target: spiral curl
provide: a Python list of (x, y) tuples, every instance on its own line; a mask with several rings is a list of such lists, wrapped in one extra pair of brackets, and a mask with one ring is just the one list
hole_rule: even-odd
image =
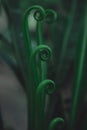
[[(37, 64), (40, 58), (41, 61), (47, 62), (51, 56), (52, 54), (52, 50), (46, 45), (40, 45), (36, 47), (32, 52), (30, 58), (30, 64), (33, 76), (34, 76), (36, 87), (38, 84), (39, 79), (38, 75)], [(41, 50), (43, 50), (48, 53), (45, 54), (41, 53), (44, 52)], [(45, 56), (44, 57), (44, 55), (45, 55)]]
[(24, 15), (24, 20), (27, 21), (27, 19), (31, 11), (35, 10), (34, 13), (34, 15), (33, 15), (36, 21), (42, 21), (44, 19), (45, 15), (45, 11), (41, 6), (35, 5), (27, 9)]
[[(54, 92), (55, 88), (55, 83), (51, 80), (47, 79), (42, 81), (41, 81), (39, 85), (38, 85), (36, 89), (35, 100), (35, 111), (36, 109), (35, 116), (35, 129), (37, 130), (42, 128), (43, 125), (44, 127), (44, 116), (45, 112), (44, 114), (45, 105), (46, 95), (47, 93), (45, 92), (49, 91), (47, 92), (50, 93), (50, 94)], [(47, 87), (49, 84), (52, 85), (51, 88), (50, 92), (48, 88), (48, 91), (47, 88)]]
[(54, 81), (53, 81), (49, 79), (45, 79), (47, 80), (43, 80), (39, 85), (37, 88), (37, 91), (36, 92), (38, 96), (41, 92), (45, 91), (43, 92), (46, 92), (48, 94), (52, 94), (55, 90), (56, 89)]
[(49, 129), (47, 130), (54, 130), (57, 124), (60, 130), (61, 129), (63, 128), (64, 120), (64, 119), (60, 117), (56, 117), (58, 118), (53, 119), (50, 124), (49, 127)]
[(57, 18), (57, 14), (54, 10), (50, 9), (46, 9), (45, 12), (45, 19), (48, 24), (54, 23), (55, 22)]
[(49, 60), (52, 54), (52, 52), (51, 48), (46, 45), (41, 45), (37, 46), (34, 50), (31, 55), (31, 59), (35, 59), (36, 55), (38, 54), (40, 59), (43, 61), (45, 61)]

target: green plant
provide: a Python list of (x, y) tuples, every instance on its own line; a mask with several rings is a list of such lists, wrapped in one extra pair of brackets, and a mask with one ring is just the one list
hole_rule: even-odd
[[(45, 112), (45, 107), (46, 93), (50, 94), (54, 92), (55, 87), (55, 83), (51, 80), (47, 79), (46, 75), (47, 71), (47, 67), (46, 63), (49, 59), (52, 53), (52, 50), (46, 45), (44, 45), (43, 40), (44, 42), (42, 35), (42, 24), (44, 20), (49, 23), (54, 22), (56, 18), (57, 17), (55, 12), (54, 11), (50, 9), (44, 10), (42, 7), (38, 6), (32, 6), (25, 12), (23, 25), (24, 29), (25, 43), (25, 50), (27, 62), (28, 63), (27, 66), (28, 75), (29, 83), (29, 87), (27, 82), (28, 93), (27, 93), (29, 109), (28, 111), (29, 115), (29, 122), (28, 120), (29, 129), (37, 129), (35, 130), (41, 129), (45, 129), (45, 124), (46, 116), (44, 110)], [(34, 17), (37, 23), (36, 27), (37, 31), (36, 33), (37, 35), (37, 44), (34, 50), (32, 47), (31, 40), (29, 32), (28, 20), (28, 16), (29, 14), (33, 9), (34, 11)], [(62, 118), (58, 118), (54, 120), (53, 120), (51, 124), (49, 129), (53, 129), (57, 121), (58, 123), (63, 121), (63, 119)]]
[[(54, 10), (50, 9), (45, 9), (40, 6), (35, 5), (27, 9), (24, 15), (23, 20), (23, 32), (24, 40), (22, 44), (18, 43), (16, 40), (16, 38), (13, 24), (10, 18), (9, 23), (9, 29), (11, 33), (12, 43), (10, 43), (0, 34), (0, 58), (6, 62), (12, 69), (16, 75), (20, 82), (26, 94), (28, 106), (27, 105), (28, 119), (28, 130), (39, 130), (43, 129), (50, 130), (55, 129), (58, 122), (58, 129), (62, 129), (61, 128), (65, 122), (67, 121), (63, 119), (63, 116), (56, 117), (54, 113), (56, 108), (55, 105), (57, 101), (58, 108), (57, 111), (58, 111), (60, 106), (62, 106), (61, 95), (60, 91), (62, 87), (67, 87), (69, 84), (73, 86), (73, 93), (71, 109), (70, 110), (68, 124), (66, 128), (71, 130), (78, 129), (78, 126), (81, 126), (81, 130), (85, 130), (87, 126), (86, 124), (87, 116), (86, 111), (83, 118), (82, 116), (83, 122), (79, 123), (79, 120), (82, 121), (80, 118), (81, 109), (86, 109), (82, 107), (85, 98), (87, 81), (86, 80), (87, 75), (86, 72), (87, 65), (86, 61), (87, 37), (87, 2), (85, 1), (82, 3), (80, 0), (80, 5), (77, 0), (68, 1), (69, 5), (71, 4), (70, 9), (68, 5), (65, 1), (58, 1), (59, 5), (59, 14), (57, 23), (54, 27), (54, 21), (57, 20), (57, 15)], [(53, 60), (57, 60), (56, 67), (55, 72), (56, 70), (56, 77), (50, 77), (54, 78), (55, 82), (48, 77), (48, 66), (51, 62), (50, 60), (52, 57), (52, 49), (46, 44), (43, 33), (44, 24), (48, 23), (50, 29), (51, 35), (49, 38), (55, 43), (54, 47), (55, 47)], [(32, 13), (34, 20), (34, 26), (33, 31), (29, 25), (28, 17), (30, 16), (30, 21)], [(49, 111), (56, 118), (51, 118), (52, 120), (50, 123), (46, 124), (47, 119), (47, 115), (49, 115)], [(47, 97), (50, 103), (50, 97), (52, 101), (51, 105), (46, 107)], [(57, 5), (54, 3), (58, 3), (52, 1), (51, 6), (57, 10)], [(72, 59), (70, 53), (66, 53), (69, 51), (74, 51)], [(26, 7), (22, 2), (20, 5), (24, 9)], [(33, 46), (32, 39), (35, 39), (35, 45)], [(50, 2), (44, 1), (48, 3), (47, 6), (43, 3), (44, 6), (48, 7)], [(82, 4), (81, 11), (77, 8)], [(38, 3), (43, 1), (38, 0), (34, 2)], [(72, 33), (74, 29), (75, 34), (73, 37)], [(56, 93), (54, 97), (52, 96), (53, 92)], [(64, 34), (61, 34), (61, 29)], [(32, 36), (33, 33), (37, 36)], [(25, 1), (26, 5), (28, 1)], [(32, 0), (31, 3), (34, 3)], [(63, 10), (62, 5), (64, 8)], [(77, 126), (75, 125), (80, 124)], [(75, 28), (74, 26), (75, 23)], [(65, 26), (65, 31), (64, 29)], [(55, 84), (56, 81), (56, 86)], [(61, 109), (62, 112), (62, 108)]]
[[(45, 105), (46, 99), (46, 95), (48, 95), (52, 94), (55, 90), (55, 84), (52, 80), (48, 79), (47, 78), (47, 64), (52, 55), (52, 51), (50, 47), (46, 45), (43, 39), (42, 28), (43, 23), (45, 22), (49, 24), (53, 23), (56, 20), (57, 16), (56, 12), (54, 10), (50, 9), (48, 9), (44, 10), (41, 6), (36, 5), (27, 9), (24, 15), (23, 22), (23, 32), (25, 40), (24, 41), (24, 49), (21, 50), (24, 51), (25, 57), (25, 59), (22, 58), (22, 54), (19, 49), (18, 44), (15, 37), (12, 23), (11, 22), (9, 26), (13, 40), (13, 44), (10, 45), (10, 47), (9, 49), (8, 43), (2, 35), (1, 38), (1, 47), (0, 45), (1, 52), (0, 50), (1, 55), (5, 61), (6, 62), (12, 67), (15, 73), (23, 87), (25, 91), (27, 97), (28, 107), (27, 105), (28, 113), (28, 129), (31, 130), (47, 129), (52, 130), (54, 129), (57, 123), (59, 124), (64, 123), (64, 120), (61, 118), (60, 117), (53, 119), (49, 126), (46, 128), (45, 124), (46, 118)], [(36, 21), (36, 32), (37, 36), (36, 39), (37, 43), (34, 49), (32, 46), (32, 42), (29, 27), (28, 23), (28, 19), (29, 15), (34, 10), (33, 15)], [(24, 59), (26, 61), (26, 65), (24, 67), (23, 61)], [(19, 73), (20, 75), (17, 74), (19, 68)], [(22, 78), (21, 80), (21, 76), (22, 74)], [(26, 66), (26, 71), (25, 69)], [(13, 50), (12, 48), (13, 46)], [(3, 50), (4, 48), (4, 52)], [(5, 50), (6, 48), (6, 52)], [(16, 57), (15, 55), (16, 53)]]

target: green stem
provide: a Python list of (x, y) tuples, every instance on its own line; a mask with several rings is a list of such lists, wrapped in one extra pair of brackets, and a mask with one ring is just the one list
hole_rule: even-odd
[[(50, 48), (48, 46), (44, 45), (40, 45), (35, 48), (37, 49), (34, 49), (31, 55), (30, 60), (31, 71), (30, 71), (32, 75), (33, 79), (32, 81), (34, 85), (33, 88), (32, 86), (33, 92), (32, 97), (33, 95), (32, 99), (33, 98), (32, 102), (31, 106), (32, 104), (32, 115), (33, 121), (32, 124), (35, 120), (35, 117), (34, 119), (35, 113), (35, 95), (36, 89), (39, 84), (39, 78), (38, 80), (39, 75), (38, 77), (37, 63), (37, 58), (39, 57), (36, 57), (38, 53), (40, 57), (40, 60), (46, 61), (50, 58), (51, 54), (52, 53)], [(45, 53), (45, 57), (44, 58), (43, 52), (44, 50), (46, 54)]]
[[(39, 21), (38, 23), (37, 21), (37, 44), (39, 45), (43, 45), (44, 43), (43, 37), (42, 34), (42, 25), (40, 24), (43, 24)], [(40, 76), (39, 77), (40, 81), (44, 81), (42, 80), (46, 79), (47, 71), (47, 66), (45, 62), (42, 61), (38, 64), (40, 64)]]
[(29, 64), (31, 64), (30, 59), (31, 53), (32, 55), (32, 49), (33, 51), (31, 43), (31, 39), (29, 31), (28, 21), (28, 17), (31, 11), (34, 10), (39, 12), (40, 13), (40, 17), (36, 17), (36, 15), (34, 15), (35, 19), (38, 20), (38, 21), (43, 19), (44, 17), (44, 9), (41, 7), (36, 5), (34, 6), (33, 6), (27, 9), (24, 15), (23, 26), (23, 30), (25, 41), (24, 47), (25, 51), (26, 58), (27, 62), (27, 66), (26, 64), (28, 74), (29, 86), (27, 84), (27, 86), (29, 89), (27, 97), (28, 95), (28, 109), (30, 105), (30, 109), (28, 111), (29, 114), (28, 119), (28, 129), (31, 130), (34, 128), (33, 121), (34, 123), (34, 88), (33, 79), (34, 81), (31, 69), (31, 65)]
[(44, 129), (45, 125), (44, 122), (46, 121), (44, 119), (45, 115), (45, 111), (44, 113), (45, 107), (45, 103), (46, 93), (51, 94), (55, 91), (55, 84), (52, 80), (46, 79), (48, 80), (43, 80), (39, 85), (37, 88), (35, 98), (36, 96), (35, 100), (36, 98), (35, 103), (35, 130), (39, 130)]
[(67, 27), (64, 35), (62, 46), (60, 55), (58, 68), (57, 73), (57, 80), (60, 75), (61, 70), (63, 66), (63, 62), (64, 58), (66, 52), (69, 39), (71, 31), (73, 24), (74, 17), (76, 9), (77, 5), (76, 7), (77, 3), (76, 5), (77, 1), (78, 0), (72, 0), (71, 7), (71, 9), (68, 19)]
[[(51, 58), (52, 53), (51, 49), (46, 45), (40, 45), (36, 47), (33, 52), (32, 52), (30, 61), (31, 67), (32, 71), (31, 69), (32, 72), (34, 81), (32, 82), (36, 82), (34, 84), (36, 89), (36, 87), (37, 87), (39, 83), (39, 79), (37, 67), (37, 58), (39, 57), (36, 57), (37, 55), (38, 54), (41, 61), (46, 62), (48, 59), (49, 61), (50, 56)], [(43, 70), (42, 69), (42, 71), (43, 71)]]
[[(79, 105), (81, 104), (83, 97), (82, 93), (83, 94), (82, 90), (83, 90), (85, 89), (81, 87), (83, 87), (82, 83), (83, 71), (85, 57), (87, 45), (87, 4), (86, 2), (85, 11), (85, 16), (83, 20), (84, 20), (84, 26), (82, 42), (80, 41), (81, 42), (78, 47), (80, 46), (80, 50), (78, 59), (76, 63), (76, 70), (77, 68), (75, 78), (75, 84), (74, 89), (75, 87), (74, 92), (73, 101), (72, 105), (71, 116), (69, 125), (69, 129), (72, 130), (73, 130), (75, 126), (75, 122), (77, 118), (78, 108), (79, 110)], [(78, 49), (77, 51), (77, 56), (78, 54)]]
[(37, 45), (45, 44), (42, 42), (44, 42), (42, 34), (42, 22), (41, 21), (37, 21), (37, 33), (36, 31), (37, 35)]

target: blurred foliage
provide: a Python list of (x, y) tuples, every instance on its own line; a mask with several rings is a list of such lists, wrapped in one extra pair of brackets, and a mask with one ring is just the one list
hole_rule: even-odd
[[(7, 34), (4, 30), (4, 36), (1, 32), (0, 37), (0, 56), (6, 63), (10, 65), (10, 66), (14, 71), (20, 82), (24, 87), (24, 80), (28, 79), (27, 78), (27, 77), (24, 78), (25, 73), (27, 73), (26, 68), (26, 63), (25, 54), (23, 51), (24, 46), (23, 29), (23, 23), (22, 23), (24, 11), (29, 7), (32, 5), (40, 5), (44, 7), (45, 8), (51, 8), (55, 10), (57, 12), (58, 16), (56, 23), (48, 27), (48, 25), (44, 24), (43, 29), (43, 35), (46, 40), (46, 43), (53, 49), (53, 53), (54, 55), (51, 62), (49, 63), (48, 70), (48, 77), (49, 77), (55, 81), (58, 87), (59, 87), (57, 92), (52, 96), (52, 101), (54, 103), (49, 107), (51, 108), (48, 113), (50, 114), (50, 113), (54, 115), (58, 114), (62, 114), (60, 111), (63, 108), (59, 107), (59, 111), (56, 109), (60, 106), (55, 105), (54, 104), (60, 104), (57, 98), (55, 97), (57, 96), (59, 92), (59, 88), (64, 87), (65, 87), (70, 83), (71, 86), (71, 81), (73, 78), (74, 68), (75, 56), (76, 48), (77, 50), (79, 44), (78, 41), (79, 37), (80, 37), (79, 33), (82, 29), (83, 28), (82, 21), (83, 11), (85, 3), (85, 0), (78, 0), (74, 18), (73, 19), (69, 37), (68, 36), (67, 46), (64, 55), (64, 59), (62, 68), (59, 74), (57, 70), (59, 65), (60, 59), (61, 49), (63, 45), (63, 40), (66, 33), (69, 18), (71, 15), (70, 11), (71, 11), (72, 4), (73, 0), (25, 0), (0, 0), (0, 14), (2, 5), (5, 10), (8, 17), (9, 24), (8, 27), (9, 34), (7, 39), (5, 36)], [(34, 22), (32, 22), (31, 31), (33, 44), (35, 44), (36, 35), (33, 28), (34, 28)], [(20, 65), (20, 60), (21, 62), (23, 66)], [(24, 73), (23, 70), (22, 69), (24, 66)], [(51, 118), (53, 117), (48, 116)], [(85, 65), (86, 67), (86, 62)], [(22, 73), (23, 71), (23, 75), (22, 74)]]

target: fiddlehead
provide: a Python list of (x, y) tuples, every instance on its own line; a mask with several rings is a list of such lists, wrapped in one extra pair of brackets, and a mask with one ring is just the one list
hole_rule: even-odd
[[(52, 50), (46, 45), (40, 45), (36, 47), (36, 50), (35, 48), (31, 55), (31, 59), (30, 63), (32, 68), (32, 72), (34, 77), (35, 82), (35, 86), (37, 86), (39, 82), (39, 78), (37, 66), (37, 58), (41, 58), (40, 59), (40, 60), (45, 62), (49, 60), (52, 54)], [(38, 56), (39, 57), (37, 57), (37, 56)]]
[(26, 52), (29, 58), (30, 53), (31, 55), (32, 49), (31, 44), (31, 40), (29, 32), (28, 20), (29, 14), (30, 16), (31, 11), (35, 10), (33, 15), (35, 19), (35, 20), (40, 21), (42, 21), (43, 20), (45, 16), (45, 12), (43, 8), (40, 6), (37, 5), (33, 6), (27, 9), (24, 15), (23, 25), (24, 29), (23, 28), (24, 32), (24, 36), (26, 41), (26, 48), (25, 46)]
[(33, 15), (35, 19), (35, 20), (40, 21), (42, 21), (44, 19), (45, 15), (45, 11), (41, 6), (35, 5), (31, 7), (26, 10), (24, 17), (25, 17), (25, 21), (26, 21), (31, 11), (35, 10), (34, 13), (34, 15)]
[(35, 11), (34, 16), (35, 20), (38, 21), (42, 21), (44, 19), (45, 15), (44, 9), (43, 11), (41, 7), (39, 10), (39, 8)]
[[(26, 42), (24, 46), (25, 46), (25, 51), (27, 59), (27, 63), (28, 72), (30, 76), (29, 80), (31, 84), (30, 83), (31, 97), (31, 103), (33, 102), (34, 104), (35, 105), (29, 104), (32, 105), (31, 108), (31, 114), (32, 116), (30, 125), (32, 126), (29, 128), (33, 129), (34, 125), (33, 126), (34, 114), (35, 114), (36, 119), (35, 128), (36, 130), (41, 129), (40, 124), (44, 123), (43, 122), (45, 102), (45, 96), (46, 96), (45, 92), (49, 94), (51, 94), (55, 89), (55, 87), (54, 88), (51, 86), (55, 86), (54, 84), (54, 82), (50, 80), (44, 80), (45, 78), (45, 71), (44, 63), (48, 61), (51, 56), (52, 52), (52, 51), (48, 46), (44, 45), (42, 45), (43, 41), (41, 30), (41, 24), (43, 20), (45, 20), (49, 23), (51, 23), (55, 20), (56, 16), (52, 10), (47, 10), (45, 11), (42, 7), (35, 5), (26, 10), (24, 17), (23, 25), (24, 29), (24, 34), (25, 40)], [(37, 22), (37, 26), (38, 38), (37, 36), (38, 41), (39, 42), (37, 42), (39, 46), (37, 46), (34, 50), (32, 47), (31, 42), (31, 38), (29, 32), (28, 17), (31, 11), (32, 11), (34, 18)], [(38, 65), (40, 61), (41, 63), (41, 69)], [(49, 18), (46, 20), (49, 15), (51, 17)], [(41, 96), (41, 98), (37, 98), (40, 96)], [(34, 109), (34, 106), (37, 108), (35, 109)], [(39, 91), (39, 87), (41, 88)], [(44, 86), (48, 85), (47, 86), (47, 87)], [(39, 82), (42, 81), (41, 83)], [(34, 111), (35, 110), (36, 110), (36, 112)], [(41, 76), (41, 80), (40, 78)], [(41, 109), (39, 108), (41, 107)], [(42, 123), (41, 121), (42, 119)], [(41, 103), (41, 106), (40, 105)]]
[(52, 54), (52, 50), (47, 46), (46, 45), (42, 45), (39, 49), (38, 47), (39, 51), (39, 56), (42, 61), (48, 61), (50, 58)]
[[(43, 80), (46, 79), (47, 71), (47, 66), (45, 62), (42, 61), (46, 60), (47, 56), (48, 55), (50, 54), (46, 51), (48, 50), (42, 50), (41, 53), (40, 57), (41, 55), (41, 59), (44, 59), (39, 63), (41, 74), (41, 75), (39, 78), (41, 82)], [(54, 10), (48, 9), (46, 10), (45, 11), (45, 17), (44, 21), (49, 22), (47, 23), (52, 23), (56, 20), (57, 16), (56, 12)], [(43, 40), (42, 30), (42, 26), (41, 22), (37, 22), (37, 44), (40, 45), (43, 43), (44, 39)]]
[(64, 122), (64, 119), (60, 117), (56, 117), (58, 118), (53, 119), (50, 124), (48, 130), (55, 130), (53, 129), (57, 126), (55, 125), (58, 125), (59, 130), (61, 130), (63, 126)]
[(34, 6), (33, 6), (27, 9), (25, 12), (23, 19), (23, 33), (25, 42), (24, 47), (25, 54), (26, 58), (26, 62), (27, 62), (26, 66), (28, 73), (28, 77), (30, 89), (30, 93), (28, 94), (29, 96), (28, 95), (29, 99), (28, 97), (29, 102), (29, 106), (30, 110), (28, 111), (29, 115), (29, 129), (33, 129), (33, 121), (34, 115), (33, 117), (34, 113), (34, 90), (33, 77), (31, 73), (31, 67), (33, 68), (32, 64), (30, 67), (30, 58), (33, 48), (32, 50), (31, 38), (29, 30), (28, 18), (31, 12), (34, 11), (34, 14), (33, 15), (36, 20), (40, 21), (45, 18), (44, 17), (45, 12), (43, 8), (37, 5)]
[(44, 61), (48, 61), (52, 54), (52, 50), (50, 49), (51, 48), (46, 45), (40, 45), (38, 46), (34, 49), (34, 50), (31, 55), (31, 60), (33, 60), (34, 58), (34, 61), (38, 53), (40, 60)]
[(50, 9), (46, 9), (45, 12), (45, 19), (48, 24), (53, 23), (55, 22), (57, 18), (57, 14), (54, 10)]
[(42, 128), (42, 126), (46, 125), (44, 124), (45, 120), (45, 114), (44, 109), (45, 111), (45, 106), (46, 94), (52, 94), (55, 90), (56, 86), (55, 88), (55, 84), (52, 80), (46, 79), (47, 80), (43, 80), (39, 85), (36, 90), (35, 101), (35, 105), (36, 103), (35, 108), (36, 111), (35, 114), (36, 112), (35, 117), (35, 129), (37, 130)]
[(52, 94), (55, 90), (55, 85), (54, 81), (53, 81), (49, 79), (45, 79), (47, 80), (44, 80), (41, 82), (37, 88), (36, 93), (37, 97), (40, 96), (38, 97), (42, 96), (40, 95), (43, 91), (48, 94)]

